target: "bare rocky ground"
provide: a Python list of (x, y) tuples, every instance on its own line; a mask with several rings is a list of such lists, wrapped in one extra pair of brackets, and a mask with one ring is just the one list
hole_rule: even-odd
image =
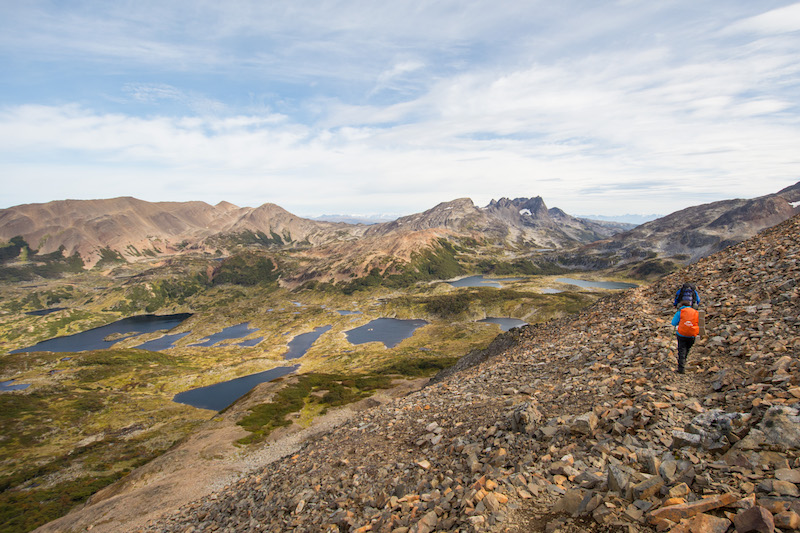
[[(647, 286), (605, 298), (578, 315), (511, 332), (483, 354), (471, 354), (467, 360), (477, 363), (437, 380), (421, 390), (356, 413), (336, 427), (325, 428), (283, 458), (140, 528), (118, 529), (143, 532), (258, 531), (427, 533), (437, 531), (577, 532), (582, 531), (768, 532), (800, 529), (800, 391), (800, 218), (796, 217), (768, 231)], [(707, 314), (708, 335), (700, 338), (690, 354), (686, 375), (677, 375), (671, 305), (674, 292), (683, 281), (697, 282)]]

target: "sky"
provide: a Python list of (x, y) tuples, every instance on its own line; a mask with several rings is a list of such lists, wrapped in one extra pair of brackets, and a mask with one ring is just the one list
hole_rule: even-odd
[(619, 0), (485, 0), (363, 0), (225, 0), (0, 0), (0, 208), (59, 200), (132, 196), (149, 201), (224, 201), (252, 207), (271, 202), (301, 216), (328, 214), (412, 214), (464, 196), (483, 207), (492, 199), (542, 196), (548, 207), (558, 207), (571, 214), (667, 214), (689, 206), (731, 198), (751, 198), (775, 192), (800, 180), (800, 3), (766, 0)]

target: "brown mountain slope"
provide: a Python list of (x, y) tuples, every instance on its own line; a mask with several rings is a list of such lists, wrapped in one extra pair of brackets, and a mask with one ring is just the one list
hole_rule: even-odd
[(212, 206), (203, 202), (147, 202), (128, 197), (105, 200), (70, 200), (18, 206), (0, 211), (0, 241), (20, 236), (43, 255), (63, 248), (66, 255), (80, 254), (89, 268), (109, 249), (130, 261), (186, 253), (230, 253), (243, 243), (293, 250), (317, 248), (301, 257), (300, 270), (291, 274), (293, 280), (321, 279), (334, 280), (363, 275), (376, 267), (383, 271), (390, 263), (406, 261), (416, 252), (432, 248), (439, 238), (468, 238), (491, 250), (504, 249), (523, 253), (538, 250), (569, 250), (588, 243), (595, 243), (578, 251), (576, 255), (608, 257), (615, 254), (622, 260), (639, 260), (654, 252), (660, 255), (694, 260), (745, 238), (790, 216), (796, 209), (791, 205), (800, 198), (800, 183), (778, 193), (751, 200), (730, 200), (689, 208), (620, 234), (623, 227), (572, 217), (558, 209), (548, 209), (541, 197), (493, 200), (488, 206), (479, 209), (468, 197), (440, 204), (429, 210), (386, 223), (370, 226), (314, 221), (298, 217), (273, 204), (244, 209), (225, 202)]
[[(240, 208), (224, 201), (214, 206), (201, 202), (151, 202), (126, 197), (104, 200), (71, 200), (17, 206), (0, 211), (0, 241), (20, 236), (43, 255), (63, 248), (65, 255), (80, 254), (89, 268), (98, 262), (104, 250), (116, 252), (127, 260), (197, 252), (232, 251), (239, 244), (259, 244), (291, 249), (312, 249), (300, 259), (317, 262), (293, 276), (299, 279), (342, 279), (353, 274), (362, 275), (377, 266), (382, 269), (391, 262), (408, 261), (413, 254), (432, 247), (439, 237), (468, 237), (488, 246), (562, 248), (606, 237), (616, 230), (572, 217), (559, 210), (548, 211), (541, 198), (494, 201), (484, 209), (476, 207), (470, 199), (460, 199), (440, 204), (422, 213), (371, 226), (315, 221), (298, 217), (274, 204), (265, 204), (256, 208)], [(328, 272), (321, 278), (313, 272)]]
[[(372, 409), (306, 444), (292, 457), (257, 470), (212, 496), (192, 503), (144, 529), (149, 532), (225, 530), (232, 531), (598, 531), (621, 528), (637, 531), (723, 531), (752, 519), (794, 530), (800, 518), (800, 341), (797, 333), (800, 326), (800, 216), (650, 285), (604, 299), (578, 315), (507, 333), (475, 365), (417, 392)], [(705, 300), (709, 333), (692, 348), (687, 375), (676, 375), (671, 300), (674, 288), (686, 279), (697, 283)]]
[(485, 208), (478, 208), (468, 197), (442, 203), (425, 212), (404, 217), (392, 222), (375, 225), (367, 229), (367, 235), (384, 235), (406, 231), (417, 231), (440, 228), (481, 240), (493, 245), (510, 246), (518, 245), (530, 248), (562, 248), (599, 240), (619, 231), (615, 228), (570, 216), (558, 209), (548, 209), (541, 197), (492, 200)]
[(611, 239), (589, 245), (579, 252), (594, 254), (615, 254), (621, 259), (630, 258), (636, 260), (648, 252), (654, 252), (663, 257), (685, 256), (690, 262), (699, 259), (752, 236), (760, 231), (783, 221), (800, 211), (794, 204), (800, 200), (800, 182), (777, 193), (751, 199), (737, 199), (715, 202), (687, 208), (639, 226), (629, 231), (616, 234)]
[(20, 235), (33, 247), (41, 253), (54, 252), (63, 246), (67, 255), (80, 254), (89, 267), (98, 261), (101, 249), (112, 249), (130, 260), (143, 255), (175, 254), (184, 249), (195, 250), (214, 249), (216, 245), (207, 241), (212, 237), (245, 232), (262, 232), (269, 238), (274, 233), (284, 241), (317, 243), (331, 240), (338, 232), (350, 230), (353, 226), (302, 219), (273, 204), (266, 204), (256, 208), (240, 208), (226, 202), (212, 206), (203, 202), (148, 202), (128, 197), (103, 200), (69, 200), (52, 202), (45, 204), (28, 204), (0, 210), (0, 239), (5, 240)]

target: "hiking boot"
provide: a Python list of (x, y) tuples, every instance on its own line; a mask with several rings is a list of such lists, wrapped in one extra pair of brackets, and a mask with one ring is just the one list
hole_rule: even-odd
[(678, 373), (681, 374), (685, 374), (685, 369), (683, 367), (679, 367), (678, 369)]

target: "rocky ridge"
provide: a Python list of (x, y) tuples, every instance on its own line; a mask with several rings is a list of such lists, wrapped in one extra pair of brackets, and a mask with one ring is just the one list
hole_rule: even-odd
[(614, 255), (621, 261), (638, 260), (649, 252), (654, 252), (663, 257), (683, 256), (691, 262), (753, 236), (758, 232), (781, 222), (800, 212), (800, 182), (775, 193), (751, 199), (736, 199), (714, 202), (690, 207), (638, 226), (632, 230), (615, 234), (608, 240), (589, 245), (578, 251), (579, 254)]
[(422, 213), (406, 216), (392, 222), (374, 225), (367, 230), (366, 235), (386, 235), (391, 233), (443, 229), (502, 245), (521, 243), (531, 246), (558, 248), (605, 239), (632, 226), (621, 224), (609, 224), (573, 217), (556, 208), (548, 209), (543, 199), (539, 196), (532, 198), (522, 198), (493, 200), (485, 207), (479, 208), (468, 197), (442, 203)]
[[(247, 476), (210, 497), (190, 504), (142, 531), (337, 531), (413, 533), (440, 531), (642, 531), (711, 532), (788, 531), (800, 528), (800, 248), (800, 217), (796, 217), (652, 284), (604, 299), (578, 315), (512, 331), (501, 349), (474, 359), (475, 364), (410, 395), (370, 409), (303, 446), (298, 453)], [(673, 290), (685, 280), (698, 283), (707, 315), (708, 334), (697, 341), (689, 357), (686, 375), (677, 375), (671, 318)]]
[[(267, 203), (256, 208), (239, 207), (223, 201), (214, 206), (201, 202), (148, 202), (128, 197), (100, 200), (68, 200), (39, 204), (28, 204), (0, 210), (0, 243), (20, 236), (42, 255), (60, 251), (67, 256), (80, 255), (87, 267), (92, 267), (110, 251), (127, 261), (161, 259), (184, 254), (234, 253), (250, 245), (261, 252), (287, 250), (302, 254), (301, 261), (315, 260), (314, 264), (295, 273), (296, 278), (329, 281), (350, 278), (350, 274), (363, 275), (394, 260), (407, 260), (410, 253), (433, 248), (438, 238), (468, 237), (489, 245), (558, 248), (586, 243), (608, 237), (628, 227), (574, 218), (557, 209), (548, 210), (541, 198), (500, 199), (481, 210), (468, 197), (442, 203), (424, 212), (369, 226), (311, 220), (296, 216), (276, 205)], [(341, 264), (319, 260), (326, 257), (341, 258)], [(364, 265), (354, 269), (346, 265)]]

